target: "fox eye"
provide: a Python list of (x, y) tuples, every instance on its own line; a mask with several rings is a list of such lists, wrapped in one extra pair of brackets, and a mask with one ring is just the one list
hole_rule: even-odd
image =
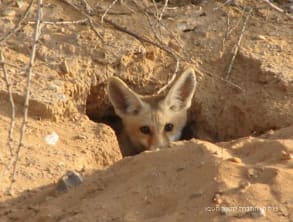
[(168, 132), (172, 131), (174, 126), (173, 124), (169, 123), (167, 123), (164, 128), (165, 131)]
[(145, 134), (150, 134), (151, 132), (150, 128), (147, 126), (143, 126), (139, 128), (142, 133)]

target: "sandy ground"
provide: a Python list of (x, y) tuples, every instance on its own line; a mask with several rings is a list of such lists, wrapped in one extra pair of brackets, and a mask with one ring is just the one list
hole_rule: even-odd
[[(179, 72), (190, 66), (196, 70), (198, 85), (189, 116), (190, 135), (193, 139), (174, 143), (170, 149), (154, 152), (146, 152), (135, 156), (122, 158), (114, 130), (104, 123), (116, 125), (105, 87), (109, 76), (119, 76), (138, 92), (144, 94), (154, 93), (168, 81), (174, 72), (176, 62), (168, 52), (117, 30), (107, 23), (101, 24), (100, 17), (113, 1), (89, 1), (96, 32), (102, 35), (104, 43), (87, 24), (43, 24), (37, 50), (31, 85), (31, 95), (28, 124), (12, 190), (8, 193), (11, 170), (5, 169), (11, 159), (7, 143), (11, 112), (7, 89), (1, 66), (0, 96), (0, 221), (102, 221), (256, 221), (293, 221), (293, 83), (293, 26), (292, 19), (257, 1), (239, 1), (223, 7), (222, 1), (170, 1), (159, 24), (154, 17), (155, 8), (152, 1), (118, 1), (105, 17), (128, 30), (156, 42), (180, 56)], [(34, 21), (37, 6), (35, 1), (25, 23), (19, 31), (0, 43), (12, 87), (16, 110), (14, 137), (14, 153), (17, 148), (22, 117), (27, 66), (31, 53), (34, 24), (28, 23)], [(44, 21), (76, 21), (85, 17), (63, 1), (44, 1), (43, 12)], [(0, 1), (0, 39), (14, 27), (29, 5), (25, 0), (19, 8), (14, 1)], [(69, 169), (78, 172), (83, 178), (83, 183), (65, 193), (57, 192), (57, 182)], [(246, 27), (230, 78), (226, 80), (227, 71), (246, 16), (243, 12), (246, 7), (254, 7)], [(59, 140), (54, 146), (45, 143), (45, 137), (53, 132), (59, 135)], [(278, 6), (288, 9), (288, 1), (277, 1)], [(85, 12), (85, 5), (78, 1), (72, 2)], [(157, 5), (159, 13), (165, 5), (160, 0)]]

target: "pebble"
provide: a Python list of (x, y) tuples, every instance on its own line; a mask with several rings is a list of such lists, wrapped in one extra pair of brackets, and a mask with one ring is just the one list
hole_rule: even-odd
[(262, 35), (257, 35), (253, 38), (256, 40), (266, 40), (266, 37)]
[(240, 158), (236, 157), (232, 157), (227, 159), (230, 161), (236, 163), (241, 163), (242, 162)]
[(52, 133), (45, 136), (45, 142), (49, 145), (56, 145), (56, 143), (57, 143), (59, 139), (59, 135), (55, 132), (52, 132)]
[(57, 191), (62, 192), (68, 192), (69, 190), (70, 189), (79, 185), (83, 182), (83, 179), (80, 174), (74, 171), (68, 171), (65, 175), (60, 178), (57, 184)]
[(292, 153), (291, 155), (290, 152), (286, 151), (287, 150), (282, 150), (281, 154), (282, 153), (281, 159), (284, 160), (291, 160), (293, 157)]
[(85, 135), (76, 135), (74, 138), (74, 139), (81, 140), (87, 139), (87, 136)]
[(217, 204), (221, 204), (223, 201), (220, 194), (218, 193), (216, 193), (213, 198), (213, 202)]
[(64, 74), (69, 73), (70, 73), (70, 69), (68, 64), (66, 60), (65, 60), (60, 64), (60, 68), (61, 70)]

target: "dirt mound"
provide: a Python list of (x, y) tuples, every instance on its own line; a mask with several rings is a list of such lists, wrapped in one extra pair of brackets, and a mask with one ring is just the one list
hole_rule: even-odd
[[(42, 30), (38, 41), (30, 88), (30, 98), (28, 123), (16, 172), (16, 180), (10, 193), (6, 193), (11, 183), (11, 154), (6, 140), (11, 124), (11, 107), (7, 85), (11, 86), (15, 107), (15, 126), (13, 134), (14, 155), (18, 145), (25, 98), (28, 65), (30, 60), (37, 2), (0, 1), (0, 47), (3, 54), (0, 65), (1, 76), (6, 71), (8, 79), (0, 77), (0, 221), (194, 221), (196, 217), (200, 221), (251, 221), (256, 219), (266, 221), (293, 221), (292, 173), (293, 121), (292, 23), (291, 14), (280, 13), (261, 1), (234, 1), (230, 4), (223, 5), (223, 1), (169, 1), (167, 8), (164, 1), (91, 1), (46, 1), (43, 6)], [(180, 141), (174, 144), (171, 149), (155, 152), (148, 152), (122, 159), (113, 127), (119, 124), (107, 97), (106, 86), (108, 77), (115, 75), (120, 77), (136, 91), (142, 94), (152, 94), (166, 84), (174, 74), (177, 66), (177, 74), (189, 66), (195, 69), (198, 82), (189, 117), (187, 137), (197, 138), (189, 141)], [(56, 185), (60, 177), (70, 170), (77, 171), (85, 179), (81, 185), (64, 194), (56, 192)], [(227, 71), (241, 36), (242, 40), (229, 77)], [(59, 135), (55, 146), (46, 142), (47, 135)], [(273, 1), (280, 6), (289, 11), (291, 1)], [(100, 17), (109, 9), (103, 24)], [(248, 19), (250, 7), (253, 11)]]
[[(262, 138), (248, 137), (215, 145), (210, 143), (194, 139), (186, 142), (178, 142), (170, 149), (154, 152), (148, 152), (129, 158), (125, 158), (107, 169), (86, 176), (83, 184), (65, 194), (56, 193), (54, 184), (45, 188), (35, 196), (29, 192), (18, 198), (5, 203), (6, 210), (1, 210), (1, 214), (15, 221), (38, 221), (176, 221), (192, 221), (196, 218), (201, 221), (213, 221), (213, 217), (220, 221), (234, 221), (236, 216), (248, 221), (255, 217), (264, 217), (263, 221), (292, 221), (292, 201), (293, 195), (291, 191), (293, 178), (291, 172), (292, 158), (287, 155), (293, 152), (293, 126), (283, 130), (272, 132)], [(258, 209), (263, 209), (265, 213), (258, 215)]]

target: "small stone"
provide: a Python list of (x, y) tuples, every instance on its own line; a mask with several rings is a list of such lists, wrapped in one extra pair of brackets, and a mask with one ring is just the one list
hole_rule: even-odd
[(258, 176), (255, 171), (255, 170), (251, 168), (249, 169), (248, 170), (248, 177), (250, 178), (254, 177), (252, 178), (257, 178)]
[(79, 185), (83, 182), (83, 180), (80, 174), (74, 171), (68, 171), (65, 175), (60, 178), (57, 184), (57, 190), (60, 192), (67, 192), (73, 187), (75, 187)]
[(285, 150), (281, 150), (283, 151), (280, 153), (282, 153), (281, 160), (291, 160), (293, 158), (292, 154), (289, 154), (291, 153)]
[(55, 132), (52, 132), (52, 133), (45, 136), (45, 142), (49, 145), (56, 145), (56, 143), (57, 143), (59, 139), (59, 135)]
[(221, 204), (223, 201), (220, 194), (218, 193), (216, 193), (213, 198), (213, 202), (216, 204)]
[(242, 163), (241, 159), (237, 157), (232, 157), (227, 159), (230, 161), (236, 163)]
[(81, 140), (87, 139), (87, 136), (85, 135), (76, 135), (74, 138), (74, 139)]
[(60, 64), (60, 68), (62, 72), (66, 74), (66, 73), (70, 73), (70, 69), (66, 60), (65, 60)]
[(266, 40), (266, 37), (262, 35), (257, 35), (252, 38), (255, 40)]

